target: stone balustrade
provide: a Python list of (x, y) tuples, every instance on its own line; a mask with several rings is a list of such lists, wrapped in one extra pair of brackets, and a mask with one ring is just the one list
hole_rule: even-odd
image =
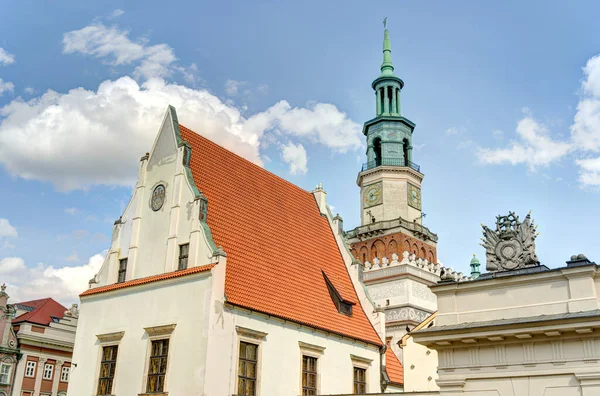
[(408, 265), (417, 267), (436, 275), (440, 277), (441, 280), (448, 281), (455, 281), (460, 282), (472, 280), (472, 278), (464, 275), (462, 272), (457, 272), (453, 269), (448, 267), (444, 267), (443, 264), (430, 262), (427, 259), (417, 258), (415, 254), (412, 254), (405, 250), (402, 254), (402, 259), (400, 262), (398, 256), (395, 252), (391, 257), (391, 260), (386, 257), (381, 258), (375, 257), (372, 263), (367, 260), (364, 264), (364, 272), (371, 272), (390, 267), (402, 265)]

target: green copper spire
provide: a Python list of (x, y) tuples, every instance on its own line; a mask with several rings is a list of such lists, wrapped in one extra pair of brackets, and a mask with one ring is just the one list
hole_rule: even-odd
[[(392, 62), (391, 55), (391, 44), (387, 27), (384, 31), (383, 54), (383, 62), (381, 66), (381, 77), (388, 76), (394, 76), (394, 66)], [(384, 27), (385, 25), (385, 20), (384, 21)]]

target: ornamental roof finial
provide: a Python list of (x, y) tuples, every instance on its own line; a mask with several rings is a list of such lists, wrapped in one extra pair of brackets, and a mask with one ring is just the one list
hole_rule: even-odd
[(383, 22), (384, 26), (384, 32), (383, 55), (383, 62), (381, 66), (381, 76), (394, 76), (394, 68), (391, 57), (391, 44), (387, 27), (387, 18), (386, 16)]

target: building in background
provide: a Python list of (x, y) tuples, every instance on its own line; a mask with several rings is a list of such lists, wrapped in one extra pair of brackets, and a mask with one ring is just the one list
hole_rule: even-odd
[(439, 358), (439, 395), (444, 396), (475, 395), (514, 396), (518, 395), (539, 396), (589, 396), (600, 395), (600, 268), (583, 255), (572, 256), (565, 266), (553, 269), (540, 265), (535, 252), (535, 229), (528, 215), (522, 223), (513, 212), (506, 216), (498, 216), (495, 231), (484, 226), (487, 272), (468, 282), (458, 282), (454, 277), (443, 277), (442, 282), (431, 288), (437, 297), (438, 311), (433, 326), (419, 329), (411, 334), (415, 342), (437, 351)]
[(0, 291), (0, 334), (1, 338), (0, 347), (0, 396), (8, 396), (14, 394), (13, 389), (15, 382), (15, 370), (21, 356), (17, 344), (17, 337), (11, 324), (15, 314), (15, 307), (8, 303), (9, 296), (6, 292), (6, 285), (2, 284)]
[(15, 315), (12, 324), (18, 343), (20, 358), (15, 370), (13, 395), (24, 396), (62, 396), (66, 395), (72, 368), (71, 361), (78, 319), (78, 307), (74, 304), (69, 310), (51, 298), (42, 299), (13, 304)]
[(50, 298), (10, 304), (8, 303), (9, 297), (5, 291), (6, 286), (2, 285), (0, 293), (0, 334), (2, 338), (0, 345), (0, 396), (38, 396), (42, 395), (55, 396), (66, 396), (71, 368), (71, 359), (77, 324), (78, 310), (75, 304), (68, 310), (63, 306)]

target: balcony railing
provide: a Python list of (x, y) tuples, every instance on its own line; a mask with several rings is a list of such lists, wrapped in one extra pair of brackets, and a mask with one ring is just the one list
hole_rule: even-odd
[(375, 168), (379, 166), (390, 166), (409, 167), (418, 172), (420, 172), (420, 165), (417, 164), (410, 161), (392, 158), (390, 159), (384, 158), (380, 161), (372, 161), (362, 164), (362, 171), (363, 171)]

